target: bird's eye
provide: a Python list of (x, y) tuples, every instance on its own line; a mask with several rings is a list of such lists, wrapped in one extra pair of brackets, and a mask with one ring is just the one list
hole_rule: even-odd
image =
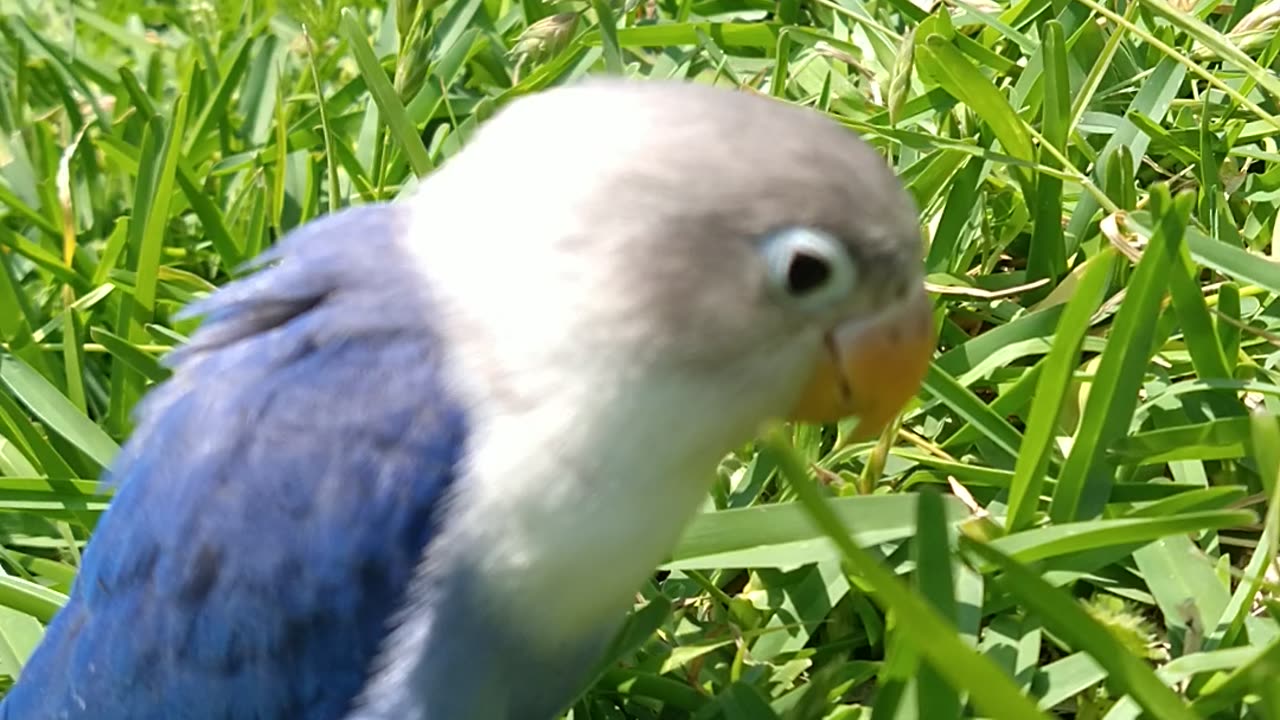
[(789, 301), (799, 303), (810, 309), (819, 310), (829, 304), (846, 298), (852, 291), (857, 278), (853, 262), (843, 245), (828, 233), (809, 228), (789, 228), (771, 234), (763, 239), (762, 249), (770, 283), (775, 291)]
[(831, 270), (825, 258), (802, 251), (793, 254), (787, 269), (787, 290), (794, 295), (801, 295), (820, 289), (829, 279), (831, 275)]

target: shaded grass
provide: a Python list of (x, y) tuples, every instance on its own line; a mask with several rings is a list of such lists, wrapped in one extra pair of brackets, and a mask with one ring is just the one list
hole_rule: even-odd
[(1280, 605), (1275, 601), (1280, 412), (1277, 213), (1280, 188), (1276, 20), (1262, 3), (985, 1), (925, 10), (907, 0), (681, 0), (616, 3), (456, 0), (437, 2), (30, 2), (0, 0), (0, 582), (0, 672), (13, 678), (73, 580), (79, 552), (105, 502), (91, 483), (128, 433), (131, 406), (165, 371), (156, 361), (192, 329), (174, 316), (291, 228), (337, 207), (395, 197), (456, 152), (479, 123), (512, 98), (597, 71), (738, 86), (826, 112), (875, 144), (901, 174), (921, 209), (940, 350), (921, 394), (881, 442), (847, 443), (847, 427), (781, 429), (724, 460), (707, 509), (644, 592), (606, 667), (572, 717), (1007, 718), (1280, 718)]

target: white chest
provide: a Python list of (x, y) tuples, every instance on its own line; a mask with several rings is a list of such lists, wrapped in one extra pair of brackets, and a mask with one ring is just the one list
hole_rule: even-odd
[(556, 416), (552, 406), (529, 415), (497, 418), (478, 434), (458, 507), (469, 516), (457, 541), (468, 564), (478, 569), (489, 598), (502, 613), (521, 616), (535, 643), (567, 643), (623, 615), (638, 588), (673, 546), (706, 495), (719, 459), (727, 449), (717, 433), (680, 434), (659, 432), (672, 427), (671, 422), (654, 422), (652, 416), (675, 406), (694, 416), (715, 411), (700, 405), (697, 391), (674, 398), (659, 389), (650, 393), (610, 392), (611, 405), (594, 404), (590, 419)]

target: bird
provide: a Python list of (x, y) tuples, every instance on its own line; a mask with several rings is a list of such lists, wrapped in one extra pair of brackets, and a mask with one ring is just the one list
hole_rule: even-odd
[(592, 76), (521, 96), (494, 112), (452, 157), (396, 197), (341, 208), (291, 229), (234, 278), (186, 308), (199, 327), (163, 360), (173, 373), (144, 394), (128, 439), (100, 478), (114, 491), (88, 542), (71, 591), (0, 706), (2, 720), (548, 720), (567, 710), (585, 689), (644, 585), (703, 506), (719, 463), (770, 424), (854, 422), (856, 439), (876, 439), (920, 390), (935, 344), (918, 212), (900, 177), (872, 145), (820, 110), (709, 82)]

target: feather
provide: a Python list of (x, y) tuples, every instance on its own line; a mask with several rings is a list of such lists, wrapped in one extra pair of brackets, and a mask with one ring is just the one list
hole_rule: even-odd
[(110, 471), (118, 491), (87, 549), (72, 594), (0, 708), (4, 720), (223, 720), (227, 718), (342, 718), (359, 692), (425, 547), (438, 526), (440, 502), (456, 475), (467, 432), (464, 414), (443, 383), (440, 347), (417, 276), (401, 267), (398, 212), (390, 206), (369, 206), (332, 215), (292, 233), (265, 259), (275, 264), (212, 295), (195, 310), (209, 318), (187, 347), (169, 357), (176, 374), (141, 404), (138, 427)]

